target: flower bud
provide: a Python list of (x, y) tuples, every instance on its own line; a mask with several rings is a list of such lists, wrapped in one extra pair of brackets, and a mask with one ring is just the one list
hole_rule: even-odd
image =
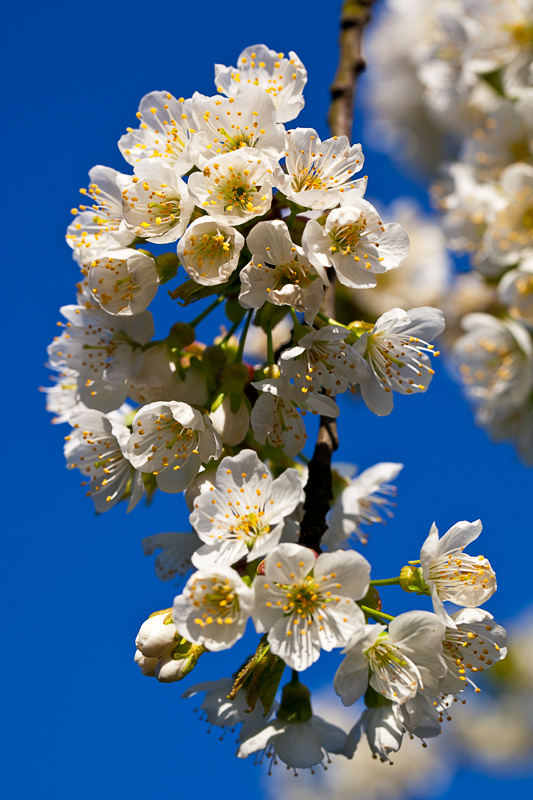
[(140, 668), (143, 675), (150, 677), (155, 677), (156, 673), (156, 667), (158, 663), (159, 659), (155, 658), (150, 658), (143, 656), (140, 650), (137, 650), (135, 654), (134, 660)]
[(169, 609), (165, 612), (160, 612), (146, 620), (141, 627), (136, 639), (136, 645), (138, 650), (145, 656), (149, 658), (157, 658), (165, 655), (170, 652), (176, 643), (175, 637), (176, 631)]
[(219, 435), (223, 443), (230, 446), (236, 445), (242, 442), (248, 431), (250, 420), (250, 414), (243, 394), (241, 403), (236, 413), (234, 413), (231, 407), (232, 401), (232, 395), (227, 394), (215, 410), (210, 412), (209, 416), (215, 430)]
[(156, 268), (161, 284), (165, 283), (172, 279), (176, 276), (180, 262), (176, 253), (170, 252), (159, 255), (155, 259)]
[(281, 374), (280, 368), (275, 364), (265, 366), (263, 369), (261, 369), (256, 371), (255, 380), (274, 379), (280, 378)]
[(187, 324), (181, 322), (177, 322), (173, 324), (167, 337), (167, 341), (170, 347), (181, 350), (193, 343), (195, 339), (195, 332), (194, 328)]
[(160, 682), (175, 682), (180, 680), (187, 676), (195, 667), (200, 657), (206, 650), (205, 646), (192, 644), (186, 640), (178, 637), (179, 641), (174, 648), (172, 652), (159, 659), (157, 666), (155, 670), (155, 675)]
[(400, 585), (403, 590), (407, 592), (415, 592), (418, 594), (430, 594), (429, 588), (424, 580), (422, 570), (421, 568), (413, 565), (405, 565), (400, 572)]

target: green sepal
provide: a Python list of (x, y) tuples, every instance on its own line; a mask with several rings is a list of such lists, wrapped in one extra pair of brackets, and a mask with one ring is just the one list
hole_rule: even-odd
[(288, 722), (298, 723), (308, 721), (312, 716), (311, 695), (308, 688), (293, 677), (293, 679), (283, 687), (281, 704), (277, 712), (277, 717)]
[(268, 302), (267, 302), (255, 313), (254, 324), (255, 326), (260, 327), (267, 333), (272, 330), (286, 317), (289, 312), (289, 306), (278, 306)]
[(191, 279), (187, 279), (172, 291), (167, 291), (172, 300), (176, 300), (180, 306), (186, 306), (201, 299), (217, 294), (221, 293), (219, 285), (211, 286), (204, 286), (197, 283)]
[(364, 695), (364, 701), (367, 708), (377, 708), (392, 705), (392, 701), (382, 695), (374, 690), (370, 683)]
[(211, 408), (211, 412), (214, 412), (223, 402), (226, 396), (224, 392), (219, 392), (215, 397), (215, 398), (212, 403)]
[(367, 593), (364, 598), (358, 601), (358, 604), (377, 611), (381, 611), (382, 605), (381, 599), (378, 591), (375, 586), (370, 586)]
[(166, 609), (160, 610), (154, 612), (149, 615), (149, 619), (150, 618), (160, 615), (165, 614), (165, 615), (172, 611), (171, 607)]
[(176, 276), (180, 262), (177, 253), (169, 252), (160, 255), (155, 258), (155, 264), (160, 280), (160, 284), (164, 284)]
[(428, 595), (432, 594), (424, 579), (421, 567), (417, 567), (413, 565), (406, 565), (401, 569), (399, 579), (399, 584), (405, 592)]
[(225, 307), (225, 314), (229, 321), (235, 324), (239, 323), (244, 317), (246, 313), (247, 309), (241, 306), (239, 302), (237, 297), (230, 297), (226, 300)]
[(479, 77), (483, 80), (499, 95), (505, 98), (505, 91), (502, 78), (503, 72), (502, 68), (500, 68), (495, 70), (484, 73), (480, 73)]

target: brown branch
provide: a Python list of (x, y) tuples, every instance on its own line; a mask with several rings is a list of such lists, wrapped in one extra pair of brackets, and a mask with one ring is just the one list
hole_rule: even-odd
[(366, 65), (362, 55), (362, 40), (363, 30), (370, 19), (370, 13), (374, 0), (345, 0), (341, 13), (340, 23), (339, 50), (339, 60), (334, 80), (330, 88), (332, 99), (328, 115), (328, 122), (331, 133), (335, 136), (346, 135), (350, 140), (353, 126), (353, 112), (357, 80)]
[[(363, 29), (370, 19), (370, 10), (374, 0), (345, 0), (341, 11), (339, 45), (339, 60), (335, 77), (330, 89), (332, 99), (327, 120), (331, 131), (334, 136), (344, 135), (351, 138), (355, 92), (358, 76), (366, 66), (361, 49)], [(333, 499), (331, 465), (332, 455), (339, 447), (336, 420), (328, 417), (321, 417), (314, 454), (309, 464), (308, 482), (305, 488), (306, 498), (304, 506), (304, 515), (300, 528), (299, 543), (321, 553), (320, 541), (327, 528), (326, 517)], [(331, 270), (331, 286), (325, 289), (323, 311), (328, 317), (335, 318), (335, 284), (333, 270)]]

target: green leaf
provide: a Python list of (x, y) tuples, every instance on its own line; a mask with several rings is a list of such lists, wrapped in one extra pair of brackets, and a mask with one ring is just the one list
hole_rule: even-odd
[(186, 306), (203, 298), (211, 296), (220, 293), (220, 286), (203, 286), (190, 279), (188, 279), (173, 290), (168, 292), (169, 296), (173, 299), (177, 301), (179, 305)]
[(264, 709), (264, 716), (267, 716), (275, 699), (276, 695), (285, 667), (285, 662), (278, 656), (269, 653), (268, 658), (268, 665), (263, 669), (258, 686), (258, 694)]

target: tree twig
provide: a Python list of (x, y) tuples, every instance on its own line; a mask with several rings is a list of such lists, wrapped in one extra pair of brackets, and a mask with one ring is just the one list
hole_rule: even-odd
[[(332, 98), (328, 116), (330, 131), (335, 136), (345, 135), (350, 139), (353, 125), (353, 110), (357, 80), (365, 65), (361, 49), (363, 29), (370, 19), (370, 11), (374, 0), (345, 0), (341, 11), (339, 43), (339, 60), (334, 80), (330, 88)], [(336, 420), (328, 417), (321, 417), (314, 454), (309, 463), (308, 481), (305, 488), (306, 498), (304, 506), (304, 515), (300, 527), (299, 543), (321, 553), (320, 541), (327, 528), (326, 517), (333, 499), (331, 465), (332, 454), (339, 448)], [(329, 318), (335, 318), (335, 283), (333, 273), (330, 277), (331, 286), (326, 288), (322, 308), (323, 313)]]

